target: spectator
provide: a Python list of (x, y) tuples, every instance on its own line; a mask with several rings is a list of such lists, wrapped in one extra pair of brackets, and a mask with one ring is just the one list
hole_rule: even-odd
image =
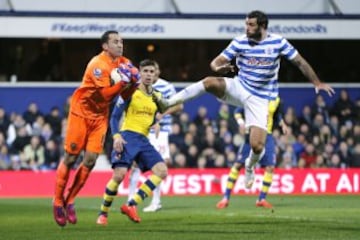
[(32, 126), (32, 135), (40, 136), (45, 123), (45, 120), (43, 116), (39, 115), (33, 123)]
[(355, 103), (354, 114), (354, 118), (356, 123), (359, 124), (360, 124), (360, 98), (358, 98)]
[(224, 147), (222, 142), (216, 137), (215, 133), (211, 131), (211, 128), (212, 127), (207, 128), (210, 129), (206, 133), (205, 138), (203, 142), (200, 147), (200, 152), (201, 152), (206, 149), (214, 149), (214, 151), (218, 152), (222, 152), (224, 151)]
[(33, 102), (29, 104), (27, 110), (23, 113), (23, 117), (25, 121), (31, 125), (32, 125), (38, 116), (43, 116), (42, 112), (39, 111), (38, 106), (36, 103)]
[(360, 168), (360, 143), (358, 142), (355, 146), (353, 150), (353, 152), (350, 158), (350, 167), (355, 168)]
[(294, 153), (297, 159), (299, 159), (301, 153), (305, 151), (305, 147), (307, 143), (306, 139), (304, 135), (305, 134), (299, 134), (297, 137), (296, 141), (294, 142), (292, 146), (294, 151)]
[(324, 152), (323, 151), (322, 155), (324, 159), (324, 162), (328, 164), (329, 165), (331, 161), (331, 158), (334, 153), (334, 146), (330, 143), (329, 143), (325, 145)]
[(17, 135), (19, 131), (19, 129), (24, 128), (25, 130), (24, 136), (25, 135), (31, 135), (32, 131), (31, 125), (27, 123), (26, 122), (21, 115), (16, 114), (15, 113), (13, 117), (14, 119), (10, 125), (9, 125), (7, 137), (7, 143), (10, 147), (11, 146), (17, 137)]
[(10, 168), (11, 164), (10, 156), (8, 152), (8, 147), (5, 145), (0, 145), (0, 170), (8, 170)]
[(311, 143), (309, 143), (305, 148), (305, 152), (303, 152), (300, 156), (300, 158), (305, 160), (305, 167), (308, 168), (313, 167), (315, 164), (317, 156), (314, 145)]
[(353, 128), (353, 138), (355, 143), (360, 143), (360, 123), (356, 124)]
[(9, 117), (7, 115), (4, 108), (0, 107), (0, 133), (1, 131), (4, 135), (6, 139), (7, 132), (10, 124), (10, 122)]
[(175, 122), (175, 123), (172, 124), (172, 131), (170, 135), (169, 136), (169, 143), (174, 143), (178, 148), (182, 148), (183, 145), (184, 147), (184, 136), (181, 130), (181, 128), (179, 124)]
[(321, 155), (317, 155), (315, 163), (312, 167), (315, 168), (325, 168), (327, 167), (324, 157)]
[(341, 168), (341, 162), (340, 158), (338, 154), (333, 154), (331, 157), (330, 162), (328, 166), (330, 167), (328, 168)]
[(42, 129), (41, 134), (41, 138), (46, 142), (50, 140), (51, 139), (56, 139), (56, 138), (53, 133), (53, 131), (49, 123), (45, 123)]
[(281, 160), (278, 164), (278, 167), (281, 168), (288, 169), (292, 169), (293, 167), (292, 160), (293, 162), (292, 158), (291, 153), (287, 152), (284, 152), (282, 155)]
[(222, 103), (219, 108), (219, 109), (216, 121), (217, 121), (218, 126), (222, 120), (226, 122), (228, 127), (229, 131), (234, 132), (236, 132), (238, 128), (238, 125), (235, 120), (232, 113), (230, 112), (230, 108), (228, 104)]
[(340, 142), (339, 148), (337, 152), (340, 158), (341, 167), (344, 168), (349, 167), (350, 165), (350, 157), (351, 155), (346, 142), (342, 141), (343, 142)]
[(45, 121), (50, 124), (51, 128), (52, 129), (54, 134), (58, 136), (61, 134), (61, 121), (60, 110), (58, 107), (54, 106), (51, 110), (50, 113), (45, 116)]
[(295, 134), (297, 134), (299, 129), (299, 124), (295, 113), (295, 109), (291, 107), (289, 107), (286, 112), (284, 116), (284, 120), (288, 127), (292, 129)]
[(235, 151), (231, 151), (226, 153), (226, 158), (227, 166), (225, 167), (232, 167), (235, 161), (236, 161), (237, 156), (236, 152), (237, 154), (237, 150)]
[(193, 121), (196, 125), (198, 129), (200, 136), (203, 136), (205, 131), (205, 127), (210, 124), (210, 118), (208, 117), (207, 108), (203, 106), (200, 106), (198, 109), (198, 110), (197, 114), (193, 120)]
[(42, 165), (44, 164), (45, 160), (44, 148), (41, 144), (39, 136), (32, 136), (30, 143), (31, 144), (26, 145), (24, 149), (25, 160), (26, 161), (22, 163), (26, 170), (27, 169), (31, 169), (31, 170), (35, 171), (39, 170)]
[(187, 151), (186, 156), (187, 162), (187, 166), (191, 168), (195, 168), (197, 165), (197, 161), (199, 153), (198, 148), (195, 144), (191, 144), (193, 145), (190, 145)]
[(325, 123), (329, 123), (329, 111), (327, 105), (326, 107), (326, 103), (323, 98), (322, 95), (317, 95), (316, 98), (315, 102), (312, 107), (311, 110), (311, 114), (313, 119), (314, 119), (316, 115), (320, 114), (323, 118), (323, 122)]
[(313, 122), (311, 126), (312, 127), (311, 130), (313, 134), (319, 134), (320, 132), (320, 130), (325, 123), (324, 118), (324, 116), (322, 114), (318, 113), (314, 116)]
[(174, 163), (174, 167), (177, 168), (183, 168), (187, 167), (186, 158), (184, 154), (180, 153), (176, 154)]
[(300, 169), (305, 169), (306, 167), (306, 160), (305, 159), (300, 157), (298, 161), (298, 163), (297, 167)]
[(11, 146), (10, 151), (11, 154), (18, 154), (24, 150), (24, 147), (30, 143), (30, 136), (27, 131), (25, 126), (21, 127), (17, 130), (17, 135), (14, 141)]
[(341, 90), (339, 99), (336, 100), (331, 111), (333, 115), (339, 116), (339, 119), (342, 125), (348, 121), (352, 121), (352, 117), (353, 117), (355, 113), (353, 111), (355, 105), (351, 100), (348, 95), (347, 91), (343, 89), (344, 90)]
[(207, 160), (205, 156), (201, 155), (198, 159), (197, 164), (197, 168), (200, 169), (205, 169), (207, 166)]
[(311, 110), (310, 106), (306, 105), (303, 107), (302, 114), (299, 118), (299, 122), (300, 126), (302, 124), (307, 124), (305, 125), (311, 126), (312, 122)]
[(45, 150), (44, 154), (45, 158), (45, 161), (42, 167), (42, 169), (47, 170), (56, 170), (59, 162), (60, 161), (60, 157), (61, 155), (57, 145), (55, 141), (50, 139), (50, 140), (46, 142)]
[(304, 135), (305, 139), (307, 142), (311, 142), (312, 138), (312, 134), (310, 130), (310, 125), (308, 125), (305, 123), (304, 123), (300, 125), (300, 129), (299, 134), (300, 134)]
[(226, 167), (227, 163), (226, 165), (226, 159), (224, 155), (220, 153), (216, 154), (214, 162), (214, 167), (217, 168), (222, 168)]
[(334, 136), (339, 136), (339, 129), (340, 125), (338, 117), (336, 115), (332, 115), (330, 118), (330, 120), (329, 124), (332, 134), (336, 135)]

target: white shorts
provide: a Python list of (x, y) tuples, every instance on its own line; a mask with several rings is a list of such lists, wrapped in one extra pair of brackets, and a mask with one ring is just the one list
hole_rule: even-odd
[(224, 78), (226, 84), (226, 88), (225, 95), (222, 100), (229, 104), (236, 106), (243, 106), (244, 108), (245, 127), (248, 128), (252, 126), (256, 126), (261, 128), (267, 131), (268, 115), (268, 110), (269, 100), (261, 98), (257, 96), (253, 95), (244, 88), (240, 82), (239, 78)]
[(155, 133), (151, 133), (149, 134), (149, 138), (150, 142), (160, 154), (163, 159), (170, 159), (170, 155), (169, 142), (168, 137), (169, 139), (169, 133), (166, 131), (160, 131), (159, 135), (156, 139), (156, 137)]

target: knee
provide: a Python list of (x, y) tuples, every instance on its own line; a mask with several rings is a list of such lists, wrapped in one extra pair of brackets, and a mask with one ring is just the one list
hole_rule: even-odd
[(153, 168), (153, 173), (162, 179), (165, 179), (166, 178), (168, 174), (168, 170), (166, 164), (164, 163), (160, 163), (156, 164)]
[(263, 151), (265, 144), (265, 143), (259, 140), (255, 140), (257, 141), (252, 142), (251, 147), (254, 153), (259, 154)]
[(274, 166), (267, 166), (265, 169), (266, 172), (272, 174), (274, 171)]
[(123, 180), (126, 174), (126, 171), (114, 171), (113, 176), (114, 177), (112, 177), (114, 181), (120, 184)]
[(73, 166), (77, 159), (79, 155), (69, 154), (70, 153), (65, 153), (64, 161), (63, 161), (65, 165), (69, 167), (70, 169)]
[(85, 155), (83, 161), (83, 165), (84, 165), (90, 169), (91, 169), (95, 166), (96, 160), (98, 156), (98, 154), (92, 153), (85, 153)]
[(242, 164), (238, 162), (235, 162), (233, 166), (235, 168), (238, 170), (240, 170), (242, 168)]
[(205, 77), (202, 81), (203, 84), (206, 91), (208, 91), (212, 89), (216, 84), (215, 80), (214, 82), (214, 77)]

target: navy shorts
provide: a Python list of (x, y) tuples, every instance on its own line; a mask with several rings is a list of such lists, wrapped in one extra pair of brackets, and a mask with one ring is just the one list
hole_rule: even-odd
[[(265, 146), (265, 152), (264, 156), (260, 159), (259, 164), (262, 166), (275, 166), (276, 162), (275, 146), (275, 142), (273, 137), (272, 134), (267, 134)], [(237, 160), (236, 162), (244, 164), (246, 159), (249, 155), (251, 148), (249, 141), (249, 135), (246, 135), (245, 143), (243, 145), (238, 151)]]
[(129, 131), (122, 131), (120, 134), (127, 143), (124, 146), (124, 150), (120, 153), (113, 150), (111, 156), (112, 168), (121, 167), (131, 168), (133, 161), (137, 163), (139, 168), (144, 172), (150, 170), (156, 163), (160, 162), (164, 162), (164, 161), (159, 153), (153, 146), (150, 142), (148, 138), (141, 134), (135, 132)]

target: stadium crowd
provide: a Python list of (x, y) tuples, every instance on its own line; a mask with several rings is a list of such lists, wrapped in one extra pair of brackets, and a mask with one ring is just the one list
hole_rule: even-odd
[[(273, 132), (276, 143), (277, 168), (339, 168), (360, 167), (360, 98), (354, 101), (349, 98), (346, 90), (341, 90), (340, 96), (332, 106), (328, 106), (321, 95), (317, 96), (313, 105), (304, 105), (301, 114), (297, 116), (294, 108), (288, 107), (283, 114), (283, 118), (290, 128), (290, 132), (284, 136), (277, 125)], [(63, 154), (63, 138), (67, 123), (66, 119), (69, 103), (65, 103), (64, 107), (54, 106), (49, 113), (41, 113), (36, 103), (30, 103), (27, 109), (22, 113), (7, 113), (5, 108), (0, 107), (0, 170), (55, 170)], [(233, 116), (232, 107), (222, 103), (220, 107), (216, 118), (212, 119), (208, 116), (206, 107), (199, 106), (197, 114), (192, 120), (185, 111), (175, 116), (170, 137), (170, 148), (172, 159), (167, 164), (173, 168), (214, 168), (231, 167), (236, 158), (238, 149), (245, 142), (245, 129), (237, 124)], [(105, 143), (104, 153), (108, 155), (111, 144), (111, 136)]]

